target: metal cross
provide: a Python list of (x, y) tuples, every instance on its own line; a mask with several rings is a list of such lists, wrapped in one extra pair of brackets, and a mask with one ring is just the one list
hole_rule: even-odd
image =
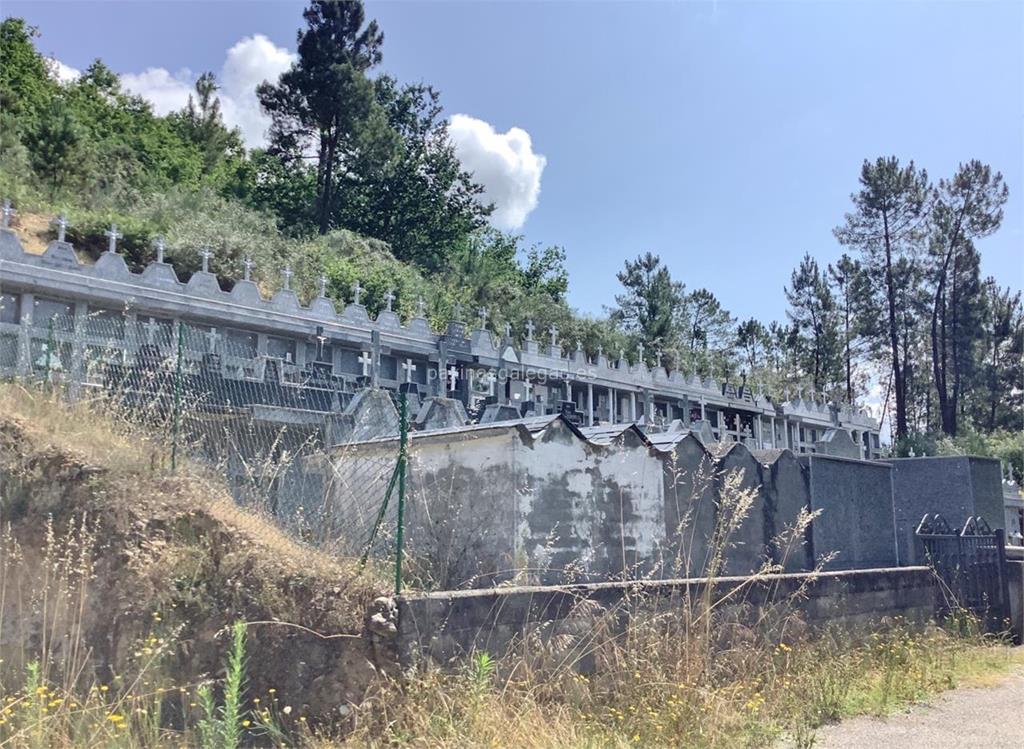
[(353, 293), (354, 300), (353, 303), (358, 306), (360, 303), (361, 294), (363, 290), (359, 283), (358, 279), (349, 287)]
[(327, 285), (329, 280), (326, 275), (322, 274), (319, 278), (320, 289), (319, 293), (320, 297), (327, 297)]
[(372, 363), (372, 355), (364, 350), (358, 358), (358, 362), (362, 365), (362, 374), (364, 377), (369, 376)]
[(251, 272), (254, 266), (254, 263), (251, 258), (247, 256), (243, 259), (244, 276), (243, 280), (247, 281), (251, 281)]
[(293, 275), (293, 272), (289, 265), (286, 265), (282, 271), (282, 275), (284, 280), (284, 284), (283, 288), (286, 290), (290, 290), (290, 282)]
[(17, 213), (13, 208), (9, 199), (5, 199), (3, 203), (2, 212), (2, 218), (0, 218), (0, 227), (5, 228), (9, 228), (10, 224), (10, 219)]
[(109, 238), (108, 245), (108, 252), (115, 253), (117, 252), (117, 240), (123, 237), (123, 234), (118, 232), (116, 224), (112, 223), (110, 229), (103, 233)]
[(156, 250), (156, 262), (160, 264), (164, 263), (165, 241), (163, 237), (158, 235), (154, 238), (153, 243)]
[(202, 272), (209, 272), (209, 261), (213, 254), (212, 250), (207, 247), (204, 247), (199, 250), (199, 254), (202, 259)]
[(556, 344), (558, 330), (556, 326), (552, 324), (548, 331), (550, 335), (551, 345), (553, 348)]
[(532, 341), (535, 329), (534, 323), (532, 319), (528, 319), (526, 324), (527, 338), (528, 341)]
[(422, 296), (419, 296), (417, 300), (416, 306), (417, 312), (417, 316), (421, 318), (424, 317), (426, 305), (424, 300)]
[(55, 225), (57, 228), (57, 242), (65, 242), (66, 229), (71, 226), (71, 225), (64, 214), (60, 214), (57, 218), (51, 221), (51, 225)]
[(395, 296), (392, 289), (389, 288), (383, 297), (386, 303), (386, 311), (392, 311), (392, 307)]

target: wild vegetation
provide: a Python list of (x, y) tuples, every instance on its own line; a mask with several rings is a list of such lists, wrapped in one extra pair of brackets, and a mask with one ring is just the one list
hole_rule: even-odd
[(848, 253), (824, 268), (808, 253), (783, 291), (789, 306), (786, 321), (737, 320), (707, 288), (688, 290), (652, 252), (640, 254), (617, 275), (623, 289), (602, 318), (579, 315), (566, 304), (569, 279), (561, 246), (525, 247), (522, 238), (489, 228), (481, 186), (462, 168), (452, 147), (440, 93), (427, 83), (406, 84), (378, 71), (386, 50), (383, 32), (358, 3), (311, 0), (297, 36), (297, 61), (276, 81), (264, 81), (256, 93), (271, 122), (265, 147), (246, 149), (238, 132), (224, 126), (214, 75), (202, 74), (185, 109), (158, 117), (146, 101), (124, 90), (117, 75), (98, 59), (76, 80), (62, 83), (32, 42), (39, 31), (12, 17), (0, 24), (0, 191), (15, 201), (22, 233), (49, 238), (48, 215), (64, 210), (73, 218), (69, 237), (80, 251), (95, 256), (106, 247), (105, 228), (117, 223), (127, 260), (137, 267), (150, 257), (152, 240), (165, 236), (168, 257), (185, 276), (199, 266), (198, 246), (214, 249), (212, 267), (226, 285), (241, 275), (245, 255), (256, 260), (256, 276), (268, 290), (278, 287), (285, 264), (295, 270), (294, 287), (308, 298), (325, 273), (329, 296), (348, 301), (356, 278), (367, 290), (362, 299), (375, 314), (393, 287), (398, 311), (410, 315), (422, 295), (437, 326), (449, 320), (458, 306), (464, 318), (487, 306), (491, 325), (522, 335), (528, 318), (542, 331), (555, 324), (561, 340), (615, 357), (646, 360), (736, 382), (742, 375), (777, 399), (802, 390), (861, 404), (871, 389), (891, 419), (896, 453), (973, 450), (1012, 458), (1019, 479), (1024, 477), (1024, 312), (1020, 292), (981, 277), (977, 241), (999, 229), (1009, 192), (998, 170), (972, 159), (936, 183), (920, 166), (891, 157), (865, 160), (851, 207), (834, 232)]
[[(873, 631), (810, 630), (789, 601), (780, 601), (753, 621), (737, 599), (726, 605), (706, 597), (665, 608), (639, 594), (606, 613), (580, 604), (573, 615), (584, 637), (538, 625), (505, 653), (480, 652), (463, 662), (398, 672), (365, 635), (361, 616), (387, 584), (376, 568), (327, 558), (282, 533), (252, 510), (236, 508), (210, 470), (186, 460), (171, 474), (164, 449), (134, 423), (112, 418), (102, 401), (67, 406), (52, 394), (9, 384), (0, 388), (0, 665), (0, 746), (225, 749), (241, 746), (397, 747), (591, 747), (624, 746), (766, 747), (785, 737), (800, 747), (812, 747), (815, 727), (850, 714), (888, 712), (950, 687), (993, 679), (1021, 662), (1000, 640), (984, 638), (962, 622), (950, 629), (891, 620)], [(737, 513), (748, 504), (737, 495)]]

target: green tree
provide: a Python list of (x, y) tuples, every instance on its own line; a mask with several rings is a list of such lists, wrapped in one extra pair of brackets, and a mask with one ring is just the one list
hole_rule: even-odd
[(43, 113), (47, 111), (53, 98), (59, 92), (59, 87), (44, 57), (37, 52), (32, 40), (40, 34), (35, 27), (28, 26), (23, 19), (11, 17), (0, 21), (0, 111), (15, 116), (26, 130), (36, 128)]
[(24, 141), (29, 152), (32, 166), (37, 176), (48, 186), (51, 199), (55, 198), (63, 186), (78, 174), (82, 159), (83, 135), (63, 97), (54, 97), (36, 125), (24, 135)]
[(975, 360), (975, 347), (979, 340), (983, 303), (978, 260), (973, 241), (997, 230), (1003, 218), (1003, 206), (1008, 198), (1008, 190), (1001, 175), (979, 161), (973, 160), (960, 166), (952, 179), (939, 181), (931, 214), (930, 257), (934, 289), (931, 308), (930, 331), (932, 368), (943, 432), (954, 438), (957, 434), (960, 397), (968, 372)]
[(789, 307), (786, 315), (797, 331), (801, 365), (804, 372), (810, 375), (813, 387), (819, 393), (829, 392), (840, 378), (838, 374), (841, 365), (840, 340), (837, 311), (835, 301), (825, 276), (815, 260), (806, 253), (798, 268), (792, 272), (790, 285), (784, 291)]
[(884, 310), (885, 328), (889, 354), (889, 367), (892, 374), (896, 416), (895, 438), (900, 439), (907, 437), (907, 381), (904, 358), (901, 354), (901, 321), (897, 301), (904, 289), (899, 284), (913, 277), (912, 272), (896, 274), (896, 265), (901, 259), (907, 261), (910, 272), (916, 263), (911, 254), (918, 243), (927, 213), (927, 200), (930, 190), (926, 170), (915, 168), (913, 161), (903, 167), (895, 156), (887, 158), (880, 157), (873, 163), (865, 159), (860, 176), (861, 189), (851, 196), (853, 211), (845, 215), (845, 223), (833, 231), (842, 245), (861, 251), (863, 265), (871, 280), (871, 287), (883, 302), (877, 306)]
[(768, 329), (759, 321), (755, 318), (751, 318), (737, 326), (736, 346), (742, 357), (746, 368), (752, 377), (758, 372), (762, 371), (767, 367), (768, 363), (766, 358), (771, 345)]
[(215, 95), (218, 88), (214, 74), (206, 71), (195, 82), (195, 93), (190, 95), (185, 109), (170, 116), (171, 122), (175, 124), (184, 139), (194, 144), (202, 155), (204, 175), (211, 175), (229, 158), (239, 156), (243, 149), (240, 135), (237, 129), (228, 129), (222, 119), (220, 99)]
[(702, 288), (685, 295), (677, 311), (676, 324), (680, 332), (680, 356), (683, 361), (703, 374), (716, 374), (728, 377), (732, 373), (736, 326), (735, 318), (723, 307), (711, 291)]
[(827, 269), (827, 274), (838, 309), (841, 327), (842, 364), (845, 380), (845, 398), (848, 403), (855, 404), (857, 395), (857, 361), (862, 328), (861, 323), (864, 313), (865, 301), (868, 291), (865, 275), (859, 262), (844, 253), (834, 265), (830, 264)]
[(1019, 291), (1014, 292), (1008, 287), (1001, 289), (991, 276), (984, 282), (985, 312), (981, 327), (982, 331), (981, 360), (979, 370), (979, 381), (973, 398), (976, 403), (974, 421), (978, 427), (990, 433), (1000, 428), (1024, 433), (1024, 305)]
[(307, 28), (298, 32), (298, 59), (275, 83), (265, 82), (256, 89), (261, 105), (272, 121), (269, 133), (272, 152), (289, 162), (305, 159), (309, 148), (314, 149), (316, 165), (316, 224), (320, 233), (325, 234), (331, 227), (332, 212), (338, 210), (336, 190), (339, 178), (357, 158), (380, 164), (387, 158), (386, 117), (376, 101), (374, 86), (365, 73), (381, 61), (383, 36), (374, 20), (366, 24), (363, 3), (356, 0), (313, 0), (303, 13)]
[(684, 288), (681, 283), (673, 280), (669, 271), (662, 263), (659, 256), (648, 252), (631, 261), (626, 260), (624, 269), (616, 275), (625, 291), (615, 297), (617, 307), (611, 312), (611, 320), (643, 341), (649, 352), (657, 345), (664, 346), (674, 343), (677, 337), (676, 314), (683, 301)]
[(369, 158), (355, 158), (347, 164), (343, 186), (347, 195), (344, 211), (339, 220), (348, 228), (388, 242), (397, 258), (413, 262), (427, 270), (436, 271), (444, 267), (458, 242), (483, 226), (493, 207), (481, 205), (479, 198), (483, 190), (461, 166), (448, 135), (448, 121), (443, 118), (438, 92), (426, 84), (400, 86), (392, 77), (384, 75), (377, 78), (374, 83), (377, 104), (385, 114), (388, 127), (394, 137), (394, 150), (386, 160), (379, 160), (372, 151)]

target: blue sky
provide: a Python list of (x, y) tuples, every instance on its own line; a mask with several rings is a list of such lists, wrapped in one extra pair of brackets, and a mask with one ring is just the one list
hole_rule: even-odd
[[(585, 312), (600, 313), (617, 291), (616, 273), (626, 258), (648, 250), (658, 253), (689, 288), (708, 287), (739, 317), (783, 318), (785, 306), (782, 288), (804, 251), (827, 263), (841, 252), (830, 232), (848, 209), (863, 158), (894, 154), (925, 166), (934, 179), (952, 174), (959, 162), (978, 157), (1003, 173), (1012, 193), (1003, 228), (980, 243), (983, 272), (1019, 289), (1024, 279), (1024, 3), (947, 2), (943, 3), (598, 3), (370, 2), (366, 8), (385, 31), (384, 69), (405, 81), (427, 81), (441, 90), (445, 109), (485, 121), (500, 134), (517, 127), (529, 134), (532, 152), (545, 158), (537, 204), (520, 229), (530, 242), (564, 245), (571, 274), (570, 303)], [(227, 50), (244, 38), (260, 34), (278, 47), (293, 51), (303, 2), (5, 2), (3, 13), (24, 17), (41, 28), (40, 50), (79, 70), (99, 55), (118, 73), (137, 74), (154, 67), (185, 81), (205, 70), (221, 71)]]

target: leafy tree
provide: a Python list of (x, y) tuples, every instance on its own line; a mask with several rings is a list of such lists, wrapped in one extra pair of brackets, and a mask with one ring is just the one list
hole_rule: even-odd
[(27, 131), (36, 128), (43, 113), (49, 108), (52, 99), (60, 88), (51, 73), (46, 60), (36, 49), (32, 40), (40, 34), (35, 27), (28, 26), (22, 18), (5, 18), (0, 25), (0, 111), (15, 116)]
[(387, 125), (394, 137), (394, 149), (387, 160), (356, 158), (347, 163), (343, 186), (346, 196), (340, 222), (352, 229), (388, 242), (396, 256), (432, 271), (443, 268), (456, 243), (483, 226), (493, 207), (480, 205), (479, 198), (483, 190), (461, 166), (448, 135), (448, 121), (443, 118), (438, 91), (425, 84), (400, 86), (392, 77), (384, 75), (377, 78), (374, 83), (377, 104), (385, 114)]
[(837, 311), (834, 299), (824, 273), (821, 272), (817, 263), (809, 254), (805, 254), (798, 268), (792, 272), (790, 286), (783, 290), (790, 306), (786, 313), (797, 333), (802, 370), (811, 376), (813, 388), (820, 393), (828, 392), (837, 381), (841, 358)]
[(958, 406), (966, 375), (974, 360), (974, 346), (979, 338), (982, 303), (978, 258), (972, 242), (997, 230), (1001, 222), (1008, 191), (1001, 174), (976, 160), (961, 165), (952, 179), (939, 181), (931, 214), (930, 246), (934, 287), (930, 325), (931, 352), (934, 383), (938, 398), (942, 429), (947, 435), (957, 436)]
[(363, 3), (356, 0), (313, 0), (303, 13), (307, 28), (298, 32), (298, 59), (276, 84), (265, 82), (258, 87), (257, 92), (262, 108), (273, 119), (269, 133), (272, 152), (291, 162), (304, 159), (311, 147), (316, 153), (316, 223), (320, 233), (325, 234), (331, 227), (332, 211), (336, 209), (337, 180), (358, 157), (379, 163), (388, 158), (385, 115), (376, 102), (374, 86), (365, 73), (382, 60), (383, 35), (374, 20), (366, 24)]
[(68, 180), (80, 172), (79, 167), (81, 163), (84, 138), (67, 105), (62, 98), (56, 97), (50, 100), (49, 106), (33, 129), (25, 134), (24, 141), (29, 151), (32, 165), (37, 175), (48, 185), (51, 199), (55, 197)]
[[(871, 287), (880, 298), (884, 315), (895, 399), (896, 421), (895, 437), (900, 440), (908, 435), (906, 359), (901, 354), (901, 328), (897, 302), (901, 292), (901, 277), (896, 272), (896, 265), (901, 259), (909, 264), (908, 271), (912, 271), (916, 261), (912, 255), (919, 238), (927, 212), (927, 201), (930, 190), (926, 171), (916, 169), (912, 161), (903, 167), (895, 156), (887, 158), (880, 157), (873, 163), (865, 159), (860, 176), (861, 189), (850, 197), (855, 207), (845, 218), (845, 223), (834, 230), (839, 243), (861, 251), (863, 265), (871, 280)], [(904, 283), (914, 275), (910, 272), (901, 274)]]
[(650, 352), (656, 344), (663, 346), (674, 342), (677, 336), (677, 312), (683, 301), (684, 289), (682, 284), (673, 280), (667, 267), (663, 266), (659, 256), (647, 252), (633, 261), (627, 260), (624, 269), (617, 274), (617, 278), (624, 288), (624, 292), (614, 297), (618, 306), (611, 312), (611, 320), (639, 338)]
[(843, 254), (835, 265), (828, 265), (827, 274), (838, 309), (841, 327), (842, 362), (845, 378), (845, 401), (853, 405), (856, 401), (857, 392), (856, 381), (857, 369), (856, 364), (862, 327), (861, 321), (864, 315), (865, 301), (868, 291), (865, 275), (859, 262), (853, 259), (848, 254)]
[(228, 129), (222, 120), (220, 99), (215, 95), (218, 88), (214, 74), (210, 72), (205, 72), (199, 76), (195, 84), (195, 93), (189, 95), (188, 103), (183, 111), (171, 115), (171, 121), (176, 124), (180, 133), (185, 140), (194, 144), (203, 156), (203, 175), (211, 175), (228, 158), (240, 155), (242, 148), (241, 136), (237, 129)]

